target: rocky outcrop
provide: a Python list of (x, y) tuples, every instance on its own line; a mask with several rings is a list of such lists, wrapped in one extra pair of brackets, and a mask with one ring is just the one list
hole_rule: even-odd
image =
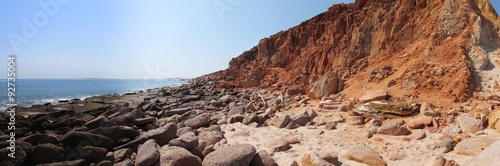
[[(495, 52), (499, 49), (498, 16), (488, 1), (451, 0), (437, 1), (408, 1), (404, 0), (386, 1), (373, 1), (357, 0), (351, 4), (336, 4), (324, 12), (294, 27), (263, 39), (254, 47), (230, 61), (227, 69), (210, 74), (209, 76), (218, 79), (217, 87), (279, 87), (310, 95), (317, 98), (340, 92), (351, 97), (360, 97), (364, 90), (384, 88), (391, 94), (399, 97), (406, 96), (418, 97), (423, 91), (430, 96), (424, 98), (433, 104), (440, 101), (453, 102), (464, 101), (472, 97), (473, 92), (486, 88), (487, 81), (481, 76), (473, 73), (489, 70), (495, 65), (488, 65), (492, 56), (499, 57)], [(459, 77), (452, 73), (460, 73)]]

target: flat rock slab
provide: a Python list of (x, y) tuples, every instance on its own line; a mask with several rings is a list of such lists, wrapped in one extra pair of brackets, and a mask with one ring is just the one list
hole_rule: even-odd
[(126, 126), (113, 126), (111, 127), (101, 127), (88, 131), (91, 133), (105, 136), (111, 138), (112, 140), (116, 142), (119, 139), (125, 137), (131, 138), (132, 139), (139, 135), (139, 131), (138, 131), (132, 127)]
[(108, 105), (107, 104), (95, 103), (88, 103), (84, 104), (72, 104), (72, 106), (75, 112), (82, 112), (82, 113), (94, 111), (100, 110), (104, 110)]
[(378, 90), (373, 90), (366, 93), (361, 97), (359, 99), (362, 103), (378, 100), (384, 100), (388, 96), (388, 92), (386, 90), (380, 89)]
[(175, 115), (180, 115), (192, 110), (194, 109), (191, 107), (186, 107), (184, 108), (178, 108), (169, 110), (165, 110), (163, 116), (164, 117), (169, 117)]

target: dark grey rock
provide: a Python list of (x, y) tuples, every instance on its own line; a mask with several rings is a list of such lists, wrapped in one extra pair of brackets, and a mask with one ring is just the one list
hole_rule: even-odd
[(114, 144), (113, 140), (105, 136), (95, 134), (87, 132), (71, 131), (69, 131), (63, 136), (62, 141), (65, 146), (75, 147), (78, 145), (90, 145), (99, 147), (103, 147), (107, 149), (111, 149), (114, 145)]
[(38, 164), (43, 163), (47, 163), (63, 161), (65, 158), (65, 152), (64, 148), (53, 144), (48, 143), (44, 144), (41, 144), (35, 147), (35, 157), (36, 161)]
[(126, 126), (114, 126), (110, 127), (101, 127), (88, 131), (89, 132), (95, 134), (102, 135), (112, 139), (114, 141), (118, 141), (119, 139), (124, 137), (133, 138), (137, 137), (139, 135), (139, 131), (138, 131), (132, 127)]

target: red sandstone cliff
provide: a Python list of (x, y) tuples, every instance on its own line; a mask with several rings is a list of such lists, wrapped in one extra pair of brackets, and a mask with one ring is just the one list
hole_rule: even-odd
[(471, 98), (478, 91), (495, 93), (500, 87), (497, 82), (500, 77), (497, 70), (500, 63), (497, 53), (499, 48), (499, 18), (488, 0), (357, 0), (352, 4), (340, 4), (334, 5), (324, 12), (294, 27), (261, 40), (258, 45), (230, 61), (228, 69), (213, 73), (208, 76), (220, 79), (219, 86), (256, 87), (268, 88), (274, 85), (280, 85), (282, 89), (292, 88), (315, 97), (325, 96), (336, 93), (342, 93), (349, 97), (358, 97), (368, 89), (387, 89), (392, 96), (401, 97), (414, 97), (435, 102), (461, 102)]

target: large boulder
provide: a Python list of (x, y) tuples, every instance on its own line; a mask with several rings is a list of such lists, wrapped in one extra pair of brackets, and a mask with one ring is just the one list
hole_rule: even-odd
[(114, 148), (116, 150), (124, 148), (131, 148), (133, 152), (134, 151), (138, 149), (136, 148), (141, 144), (145, 142), (150, 139), (154, 139), (159, 146), (162, 146), (168, 144), (168, 142), (176, 137), (177, 131), (177, 125), (173, 123), (170, 123), (158, 128), (150, 130), (142, 134), (137, 138), (133, 140), (122, 145), (118, 146)]
[(250, 166), (278, 166), (278, 165), (272, 157), (267, 151), (262, 150), (258, 152), (255, 154), (250, 164)]
[(180, 147), (174, 146), (164, 146), (159, 150), (160, 154), (160, 159), (158, 165), (163, 166), (201, 166), (201, 159), (185, 149)]
[(174, 124), (174, 123), (170, 123), (166, 125), (156, 129), (150, 130), (139, 136), (141, 138), (154, 139), (160, 147), (161, 146), (168, 144), (169, 141), (176, 137), (177, 131), (177, 125)]
[(288, 124), (290, 120), (290, 116), (288, 115), (283, 115), (279, 117), (275, 117), (272, 121), (272, 125), (278, 128), (285, 128)]
[(402, 135), (406, 135), (410, 133), (410, 132), (406, 127), (406, 126), (401, 123), (397, 122), (392, 122), (394, 123), (385, 124), (378, 128), (377, 131), (378, 134), (390, 135), (397, 136)]
[(34, 133), (36, 134), (32, 134), (24, 137), (18, 138), (18, 141), (27, 142), (33, 145), (34, 146), (36, 146), (41, 138), (42, 138), (43, 135), (39, 133)]
[(342, 87), (338, 85), (341, 84), (341, 81), (336, 73), (329, 73), (331, 74), (326, 74), (321, 77), (313, 86), (309, 93), (312, 97), (317, 99), (322, 97), (329, 96), (329, 95), (337, 93), (343, 89), (341, 89)]
[(488, 128), (500, 130), (500, 123), (498, 123), (500, 120), (500, 110), (496, 110), (498, 111), (491, 112), (488, 116)]
[(327, 161), (321, 158), (320, 155), (315, 152), (310, 152), (303, 154), (301, 160), (301, 165), (304, 166), (334, 166), (334, 164), (330, 163)]
[(38, 143), (41, 144), (47, 143), (58, 144), (62, 139), (62, 135), (60, 135), (48, 130), (46, 130), (42, 136)]
[(108, 120), (105, 115), (101, 115), (85, 123), (84, 126), (90, 129), (93, 129), (98, 127), (105, 126), (108, 121)]
[(213, 152), (207, 155), (204, 159), (202, 163), (205, 166), (245, 166), (249, 165), (253, 158), (256, 152), (256, 150), (254, 146), (247, 144), (239, 144), (241, 145), (228, 146), (222, 147), (217, 149)]
[(198, 134), (199, 142), (198, 149), (201, 151), (207, 147), (211, 145), (213, 145), (225, 138), (224, 133), (220, 130), (205, 130)]
[(127, 158), (132, 154), (132, 150), (129, 148), (123, 148), (125, 149), (121, 149), (114, 151), (113, 156), (115, 162), (120, 162)]
[(311, 122), (311, 118), (307, 113), (303, 112), (305, 113), (302, 113), (295, 115), (291, 118), (291, 123), (296, 124), (301, 126), (305, 126), (310, 120)]
[(273, 152), (287, 151), (288, 150), (291, 148), (290, 144), (291, 143), (286, 140), (287, 139), (281, 139), (281, 138), (270, 142), (268, 146), (271, 150)]
[(160, 158), (160, 154), (158, 149), (160, 148), (156, 142), (155, 140), (151, 139), (147, 141), (138, 149), (138, 150), (136, 158), (135, 165), (142, 166), (151, 166), (155, 164), (159, 159)]
[(462, 131), (466, 134), (473, 134), (483, 129), (483, 124), (481, 120), (476, 118), (470, 114), (466, 113), (459, 115), (457, 118), (458, 123)]
[(193, 129), (197, 129), (201, 127), (205, 127), (209, 125), (210, 123), (210, 116), (207, 114), (202, 114), (190, 119), (189, 119), (184, 122), (184, 125), (187, 127), (191, 127)]
[(347, 124), (354, 125), (363, 125), (364, 123), (364, 117), (362, 116), (349, 115), (345, 118), (347, 119), (345, 120)]
[(245, 111), (245, 107), (243, 106), (238, 106), (236, 107), (235, 107), (229, 110), (228, 114), (226, 115), (229, 117), (240, 115), (244, 115)]
[(382, 166), (388, 165), (386, 163), (380, 155), (375, 151), (368, 147), (363, 146), (359, 146), (354, 148), (353, 148), (346, 153), (344, 157), (349, 160), (351, 160), (369, 165)]
[(64, 148), (53, 144), (47, 143), (45, 144), (41, 144), (35, 147), (35, 158), (37, 163), (47, 163), (56, 162), (64, 160), (65, 156), (65, 152)]
[(465, 164), (463, 165), (468, 166), (491, 166), (498, 165), (499, 162), (500, 164), (500, 158), (497, 156), (500, 156), (500, 140), (496, 141), (478, 155)]
[(190, 150), (194, 149), (198, 147), (199, 140), (195, 133), (191, 132), (186, 132), (188, 133), (185, 133), (178, 138), (176, 138), (170, 141), (169, 144), (171, 146), (177, 146), (182, 147), (188, 150)]
[(434, 156), (429, 159), (426, 165), (427, 166), (445, 166), (446, 163), (446, 159), (444, 157), (440, 156)]
[(429, 116), (418, 116), (420, 117), (413, 118), (408, 122), (407, 127), (411, 129), (419, 129), (423, 128), (428, 125), (432, 124), (432, 122), (433, 118)]
[(475, 156), (481, 153), (484, 149), (488, 147), (496, 141), (497, 140), (489, 137), (477, 137), (475, 138), (469, 138), (461, 141), (455, 146), (454, 151), (455, 153), (460, 155)]
[(27, 158), (27, 154), (25, 150), (20, 146), (15, 146), (15, 158), (10, 158), (12, 157), (8, 156), (11, 152), (10, 149), (1, 147), (3, 148), (0, 149), (0, 165), (5, 166), (15, 166), (23, 164), (26, 160)]
[(245, 116), (242, 122), (243, 124), (248, 125), (254, 122), (258, 122), (259, 124), (259, 117), (254, 113), (248, 113), (246, 114), (245, 115)]
[(107, 149), (109, 149), (113, 148), (114, 144), (113, 140), (105, 136), (95, 134), (87, 132), (73, 131), (69, 131), (63, 136), (62, 140), (63, 144), (71, 147), (75, 147), (78, 145), (84, 146), (85, 145), (90, 145), (99, 147), (103, 147)]
[(102, 135), (112, 139), (115, 142), (121, 138), (126, 137), (133, 139), (139, 135), (139, 131), (138, 131), (132, 127), (126, 126), (114, 126), (110, 127), (99, 127), (89, 131), (88, 132), (95, 134)]

